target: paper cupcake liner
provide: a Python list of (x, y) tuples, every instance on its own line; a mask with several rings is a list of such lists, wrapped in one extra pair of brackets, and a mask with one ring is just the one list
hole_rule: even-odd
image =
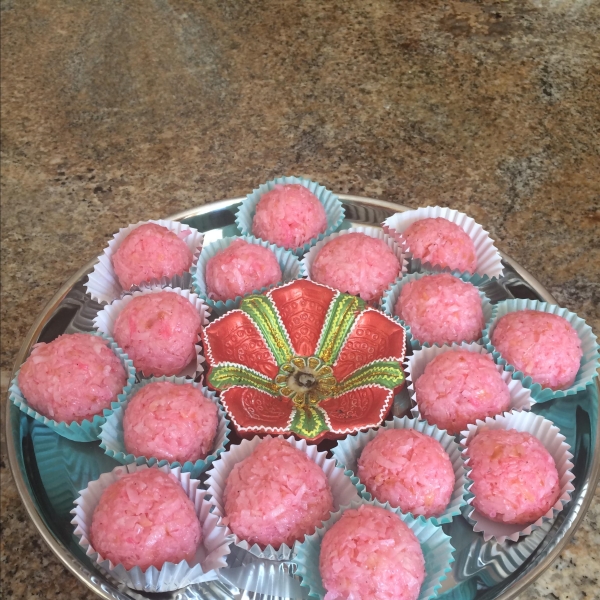
[[(113, 411), (101, 428), (99, 436), (100, 446), (105, 452), (105, 454), (123, 464), (147, 464), (151, 466), (157, 463), (159, 467), (167, 465), (172, 468), (181, 467), (183, 473), (189, 472), (192, 478), (198, 478), (218, 457), (224, 451), (229, 439), (230, 430), (229, 423), (225, 411), (218, 400), (216, 393), (201, 385), (183, 377), (169, 377), (163, 376), (147, 379), (133, 386), (122, 403), (113, 407)], [(132, 397), (145, 386), (151, 383), (165, 381), (181, 385), (191, 385), (201, 391), (203, 395), (218, 407), (218, 421), (216, 435), (211, 453), (203, 459), (199, 459), (194, 462), (188, 461), (182, 464), (176, 461), (170, 463), (164, 459), (160, 460), (155, 457), (137, 456), (127, 452), (124, 441), (123, 418), (127, 407)]]
[(192, 285), (194, 290), (217, 315), (223, 315), (228, 311), (239, 307), (243, 298), (241, 295), (225, 301), (215, 301), (208, 296), (205, 277), (207, 261), (226, 248), (237, 239), (242, 239), (249, 243), (261, 246), (270, 250), (275, 254), (283, 275), (282, 280), (272, 285), (254, 290), (245, 295), (262, 293), (273, 287), (305, 276), (305, 271), (297, 256), (290, 251), (253, 236), (238, 236), (219, 239), (204, 247), (201, 253), (197, 264), (192, 273)]
[[(455, 476), (455, 486), (449, 504), (441, 515), (427, 519), (436, 525), (440, 525), (451, 522), (454, 517), (461, 514), (461, 507), (465, 505), (466, 487), (467, 482), (463, 459), (459, 445), (452, 436), (435, 426), (415, 419), (395, 417), (391, 420), (386, 422), (379, 428), (357, 433), (338, 442), (337, 446), (332, 449), (332, 453), (338, 464), (352, 480), (361, 496), (368, 501), (374, 498), (366, 489), (365, 485), (358, 479), (358, 460), (365, 447), (381, 430), (394, 429), (413, 429), (438, 441), (450, 458)], [(405, 510), (404, 514), (411, 514)]]
[[(539, 403), (545, 402), (553, 399), (573, 395), (583, 391), (598, 375), (598, 369), (600, 365), (600, 354), (596, 336), (589, 325), (576, 314), (558, 306), (536, 300), (518, 299), (510, 299), (498, 303), (494, 307), (491, 319), (487, 324), (483, 336), (483, 342), (489, 352), (491, 352), (496, 362), (512, 373), (512, 378), (521, 381), (523, 385), (531, 390), (532, 397)], [(560, 316), (566, 319), (575, 330), (581, 341), (583, 355), (581, 360), (580, 367), (573, 385), (565, 390), (553, 390), (549, 388), (543, 388), (540, 383), (535, 383), (531, 377), (518, 370), (504, 359), (491, 342), (491, 336), (495, 326), (499, 319), (509, 313), (523, 310), (535, 310)]]
[[(208, 318), (210, 314), (210, 309), (198, 295), (188, 290), (183, 290), (180, 288), (164, 287), (160, 285), (154, 284), (131, 293), (127, 293), (121, 298), (104, 307), (96, 316), (93, 321), (95, 328), (106, 335), (112, 336), (115, 322), (118, 316), (129, 303), (134, 298), (141, 295), (161, 292), (163, 291), (177, 294), (191, 302), (201, 317), (201, 326), (206, 327), (208, 323)], [(194, 378), (203, 372), (202, 364), (205, 360), (201, 352), (200, 339), (200, 333), (196, 345), (196, 361), (193, 361), (182, 370), (177, 376), (185, 376)]]
[[(100, 257), (92, 272), (85, 283), (86, 290), (93, 300), (102, 303), (109, 303), (116, 299), (121, 297), (124, 292), (129, 291), (123, 289), (114, 271), (112, 257), (125, 239), (132, 231), (142, 225), (150, 223), (156, 224), (166, 228), (173, 232), (185, 242), (193, 255), (193, 261), (189, 271), (194, 270), (203, 242), (204, 234), (193, 228), (178, 221), (158, 220), (149, 220), (136, 223), (120, 229), (111, 240)], [(172, 285), (172, 287), (182, 286), (183, 276), (177, 276), (173, 278), (161, 278), (162, 283)], [(155, 281), (150, 281), (146, 284), (158, 283)], [(189, 233), (182, 237), (185, 232)]]
[(417, 600), (428, 600), (434, 598), (451, 569), (451, 564), (454, 560), (454, 549), (451, 543), (451, 538), (445, 534), (442, 528), (420, 517), (416, 519), (410, 515), (403, 514), (399, 509), (393, 509), (388, 503), (382, 504), (376, 500), (370, 501), (363, 499), (351, 503), (334, 513), (328, 521), (312, 535), (306, 537), (304, 541), (296, 546), (296, 555), (293, 561), (297, 565), (296, 573), (301, 579), (301, 585), (309, 589), (309, 595), (323, 600), (326, 593), (321, 578), (319, 566), (319, 559), (322, 540), (325, 534), (342, 516), (346, 510), (358, 508), (362, 503), (383, 508), (398, 515), (417, 537), (424, 555), (426, 575)]
[[(71, 512), (75, 517), (70, 521), (75, 527), (75, 536), (88, 557), (118, 581), (133, 589), (148, 592), (166, 592), (182, 588), (190, 584), (218, 579), (216, 570), (227, 566), (226, 557), (230, 552), (231, 536), (227, 535), (225, 529), (217, 524), (217, 517), (210, 513), (211, 506), (204, 498), (205, 492), (199, 487), (201, 482), (190, 477), (190, 473), (182, 473), (180, 467), (172, 469), (168, 466), (158, 467), (130, 464), (101, 475), (99, 479), (92, 481), (80, 493)], [(190, 564), (185, 560), (178, 563), (166, 562), (161, 569), (151, 566), (145, 571), (138, 567), (127, 570), (122, 564), (115, 565), (109, 560), (102, 557), (92, 546), (89, 537), (89, 531), (94, 511), (104, 490), (124, 475), (148, 468), (159, 468), (162, 472), (172, 474), (178, 479), (187, 495), (193, 503), (202, 528), (202, 542)]]
[[(407, 388), (414, 404), (411, 410), (411, 414), (414, 418), (426, 420), (420, 413), (418, 402), (418, 395), (414, 387), (414, 383), (423, 373), (426, 367), (435, 357), (446, 352), (460, 349), (475, 353), (488, 355), (493, 362), (493, 358), (483, 346), (475, 342), (471, 343), (464, 342), (460, 344), (437, 346), (417, 350), (408, 358), (405, 372), (407, 376)], [(529, 410), (535, 401), (531, 396), (530, 390), (524, 387), (520, 381), (512, 379), (511, 373), (503, 369), (501, 365), (495, 364), (496, 368), (501, 375), (509, 390), (510, 398), (510, 410)]]
[(503, 273), (503, 267), (499, 253), (488, 233), (473, 219), (465, 214), (452, 209), (437, 206), (433, 207), (430, 206), (394, 214), (384, 221), (382, 225), (385, 231), (394, 236), (411, 259), (411, 271), (430, 268), (435, 270), (438, 266), (427, 263), (422, 264), (417, 258), (418, 264), (413, 267), (413, 258), (406, 240), (403, 236), (404, 231), (415, 222), (427, 218), (434, 218), (441, 217), (461, 227), (473, 241), (475, 248), (477, 260), (477, 266), (475, 274), (492, 278), (500, 278)]
[(105, 409), (102, 415), (95, 415), (92, 420), (84, 419), (80, 424), (74, 421), (70, 423), (63, 421), (58, 422), (39, 413), (29, 406), (18, 384), (19, 369), (11, 383), (9, 390), (9, 399), (23, 412), (67, 439), (78, 442), (87, 442), (96, 441), (102, 424), (104, 424), (108, 415), (112, 414), (112, 409), (122, 402), (136, 381), (136, 373), (132, 362), (127, 355), (116, 343), (111, 337), (103, 333), (89, 332), (89, 335), (95, 335), (101, 337), (109, 342), (109, 346), (119, 358), (127, 374), (127, 382), (121, 393), (117, 397), (117, 402), (112, 404), (111, 409)]
[[(461, 433), (461, 443), (467, 476), (467, 504), (463, 509), (463, 515), (473, 527), (476, 533), (483, 532), (484, 542), (494, 538), (501, 543), (507, 540), (518, 541), (519, 537), (528, 535), (548, 521), (553, 520), (570, 500), (574, 487), (572, 483), (575, 477), (572, 472), (573, 466), (571, 459), (570, 447), (560, 429), (549, 420), (532, 412), (512, 411), (495, 417), (489, 417), (484, 421), (479, 421)], [(467, 446), (477, 433), (484, 429), (514, 429), (520, 432), (528, 432), (539, 440), (554, 459), (559, 476), (560, 488), (560, 496), (552, 508), (544, 515), (527, 527), (495, 522), (478, 512), (472, 504), (475, 495), (470, 491), (474, 483), (470, 476), (471, 468), (467, 450)]]
[(408, 264), (401, 247), (393, 237), (377, 227), (361, 226), (357, 226), (331, 234), (326, 237), (311, 248), (302, 258), (302, 262), (308, 279), (312, 279), (311, 273), (313, 264), (322, 248), (329, 242), (337, 237), (351, 233), (362, 233), (376, 239), (382, 239), (394, 253), (402, 267), (397, 279), (404, 276), (408, 270)]
[[(413, 350), (417, 350), (423, 347), (440, 346), (438, 343), (432, 345), (428, 342), (422, 342), (418, 340), (412, 335), (411, 328), (405, 321), (396, 316), (394, 309), (399, 297), (403, 286), (411, 282), (432, 274), (433, 273), (414, 273), (405, 276), (398, 280), (387, 289), (382, 298), (381, 307), (384, 313), (391, 317), (398, 322), (402, 324), (406, 331), (407, 343), (409, 340)], [(487, 279), (481, 277), (477, 275), (459, 274), (456, 270), (450, 274), (464, 281), (472, 284), (477, 288), (481, 299), (484, 321), (485, 323), (483, 331), (492, 318), (493, 307), (489, 299), (480, 287)]]
[(299, 257), (318, 241), (322, 239), (339, 228), (344, 218), (344, 208), (338, 197), (332, 192), (317, 183), (305, 178), (291, 176), (277, 178), (261, 185), (245, 198), (236, 214), (236, 224), (240, 232), (244, 235), (252, 235), (252, 224), (257, 204), (262, 196), (279, 184), (299, 184), (305, 187), (317, 197), (325, 209), (327, 217), (327, 227), (326, 231), (302, 246), (289, 250)]
[[(214, 506), (213, 513), (219, 517), (219, 525), (222, 525), (222, 521), (225, 516), (223, 498), (223, 494), (228, 476), (235, 465), (250, 456), (261, 441), (274, 437), (269, 435), (263, 438), (256, 436), (250, 440), (245, 439), (238, 445), (233, 445), (216, 460), (208, 472), (208, 478), (206, 482), (207, 492), (210, 496), (209, 502)], [(327, 453), (318, 451), (316, 446), (307, 444), (305, 440), (299, 441), (292, 437), (277, 436), (283, 439), (295, 448), (303, 452), (325, 472), (332, 491), (334, 506), (334, 511), (360, 497), (357, 490), (350, 479), (344, 474), (343, 469), (336, 467), (335, 460), (327, 458)], [(263, 549), (256, 543), (252, 545), (233, 533), (236, 546), (241, 548), (260, 558), (281, 561), (290, 559), (292, 555), (292, 548), (286, 544), (282, 544), (278, 549), (270, 545)], [(228, 534), (231, 530), (226, 525)]]

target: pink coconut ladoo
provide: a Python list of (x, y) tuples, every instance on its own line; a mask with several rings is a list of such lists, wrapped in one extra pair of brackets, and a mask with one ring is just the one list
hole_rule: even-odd
[(126, 408), (123, 420), (124, 440), (126, 451), (136, 456), (143, 456), (183, 464), (187, 461), (194, 462), (207, 456), (212, 450), (217, 429), (218, 411), (216, 404), (205, 397), (200, 390), (189, 384), (179, 384), (164, 382), (153, 382), (141, 388), (130, 400)]
[(185, 241), (165, 227), (152, 223), (146, 223), (132, 230), (123, 241), (112, 257), (113, 268), (122, 287), (127, 290), (136, 285), (164, 277), (171, 278), (176, 275), (181, 275), (191, 267), (193, 260), (193, 256)]
[(117, 397), (123, 390), (127, 381), (127, 374), (120, 360), (109, 346), (107, 341), (96, 335), (83, 334), (64, 334), (49, 343), (39, 343), (34, 346), (30, 355), (19, 371), (18, 384), (29, 406), (41, 414), (58, 422), (74, 422), (81, 423), (84, 419), (92, 420), (95, 415), (102, 415), (104, 409), (110, 408), (111, 402), (117, 401)]
[(145, 376), (177, 375), (191, 362), (196, 359), (196, 347), (201, 324), (200, 315), (190, 301), (174, 292), (163, 291), (135, 296), (119, 314), (114, 324), (113, 333), (115, 339), (132, 360), (137, 370), (142, 371)]
[(382, 429), (364, 448), (358, 460), (358, 477), (372, 496), (383, 503), (388, 502), (395, 508), (400, 508), (403, 512), (428, 518), (441, 515), (449, 503), (455, 483), (455, 476), (450, 458), (438, 441), (420, 432), (410, 429)]
[(205, 278), (208, 298), (224, 301), (249, 294), (256, 290), (275, 284), (282, 280), (282, 272), (275, 254), (269, 249), (256, 244), (252, 244), (242, 239), (237, 239), (228, 246), (207, 261)]
[(507, 362), (542, 386), (556, 390), (566, 389), (573, 385), (580, 367), (581, 359), (583, 355), (580, 339), (575, 330), (566, 319), (558, 315), (532, 310), (525, 310), (509, 313), (500, 318), (492, 332), (491, 341), (495, 348)]
[(471, 423), (505, 412), (510, 409), (510, 392), (490, 356), (461, 349), (457, 349), (437, 355), (425, 368), (424, 372), (414, 383), (418, 408), (422, 418), (453, 435), (457, 435)]
[(401, 265), (396, 255), (384, 240), (372, 237), (360, 232), (353, 232), (333, 238), (320, 249), (311, 268), (311, 279), (319, 283), (329, 286), (342, 292), (359, 296), (366, 301), (373, 301), (379, 299), (385, 290), (401, 273)]
[(327, 227), (327, 217), (325, 209), (317, 197), (305, 187), (299, 184), (276, 184), (273, 189), (263, 195), (258, 202), (252, 224), (252, 234), (257, 237), (268, 241), (278, 246), (288, 249), (294, 249), (302, 246), (326, 231)]
[(474, 273), (477, 266), (476, 250), (472, 240), (466, 232), (458, 225), (444, 218), (438, 217), (421, 219), (411, 224), (402, 234), (413, 257), (420, 259), (424, 263), (430, 263), (431, 265), (445, 267), (462, 272)]
[(417, 600), (425, 575), (425, 563), (423, 553), (417, 538), (397, 514), (378, 507), (363, 505), (356, 509), (346, 510), (340, 519), (324, 534), (319, 559), (319, 568), (326, 594), (323, 600)]
[(488, 430), (484, 429), (475, 435), (468, 445), (469, 464), (472, 468), (469, 476), (474, 482), (471, 490), (474, 495), (473, 505), (483, 515), (494, 521), (511, 524), (526, 525), (533, 523), (551, 509), (560, 496), (560, 481), (554, 460), (541, 442), (531, 434), (514, 430)]
[(328, 517), (333, 508), (333, 496), (324, 471), (304, 453), (282, 439), (274, 438), (262, 441), (250, 456), (234, 466), (227, 479), (224, 492), (225, 522), (237, 536), (251, 544), (256, 543), (263, 547), (271, 544), (276, 550), (284, 543), (290, 546), (297, 540), (303, 539), (305, 535), (312, 534), (317, 526)]
[(427, 275), (409, 282), (403, 286), (395, 308), (395, 313), (410, 326), (412, 335), (421, 343), (438, 344), (448, 344), (465, 341), (470, 342), (478, 340), (481, 336), (484, 325), (482, 302), (476, 287), (471, 284), (449, 274)]
[(90, 535), (91, 546), (104, 559), (109, 559), (115, 566), (121, 564), (128, 570), (136, 566), (145, 571), (151, 566), (161, 569), (165, 562), (178, 563), (184, 560), (191, 562), (202, 539), (200, 523), (193, 504), (173, 475), (164, 473), (155, 468), (149, 468), (125, 475), (105, 489), (93, 514)]

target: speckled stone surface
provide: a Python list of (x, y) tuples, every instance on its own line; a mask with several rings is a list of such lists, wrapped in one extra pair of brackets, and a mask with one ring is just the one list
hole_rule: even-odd
[[(239, 196), (280, 173), (306, 175), (339, 192), (377, 197), (415, 207), (438, 203), (467, 212), (489, 230), (499, 247), (536, 275), (564, 306), (579, 313), (600, 332), (600, 41), (600, 4), (594, 0), (423, 1), (369, 0), (219, 2), (171, 0), (85, 2), (48, 0), (2, 0), (2, 257), (2, 415), (11, 366), (22, 339), (39, 311), (66, 278), (85, 262), (97, 256), (117, 228), (142, 219), (156, 218), (219, 199)], [(3, 448), (1, 470), (3, 531), (1, 553), (3, 598), (93, 598), (53, 557), (28, 520), (9, 473)], [(600, 498), (598, 494), (582, 526), (558, 560), (521, 598), (581, 600), (599, 597)]]

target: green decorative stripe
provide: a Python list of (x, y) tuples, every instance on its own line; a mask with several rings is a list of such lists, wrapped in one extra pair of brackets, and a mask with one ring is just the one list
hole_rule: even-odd
[(208, 374), (208, 381), (213, 388), (223, 390), (235, 386), (253, 387), (272, 395), (278, 395), (278, 387), (269, 379), (257, 372), (249, 369), (241, 365), (222, 365), (213, 367)]
[(273, 354), (276, 362), (280, 365), (284, 363), (289, 362), (293, 355), (293, 353), (288, 341), (286, 333), (279, 320), (275, 309), (270, 299), (263, 295), (252, 295), (245, 298), (242, 302), (240, 307), (256, 324)]
[(329, 431), (322, 409), (314, 407), (295, 408), (290, 427), (291, 431), (307, 438), (315, 438), (325, 431)]
[(376, 384), (387, 388), (392, 389), (400, 385), (404, 379), (404, 374), (400, 363), (396, 361), (377, 361), (367, 365), (356, 371), (338, 385), (335, 395), (340, 395), (362, 386)]
[(324, 327), (319, 346), (317, 350), (316, 355), (328, 364), (332, 364), (338, 356), (349, 332), (354, 324), (358, 311), (364, 309), (365, 305), (364, 301), (354, 296), (344, 294), (340, 294), (334, 301), (329, 317)]

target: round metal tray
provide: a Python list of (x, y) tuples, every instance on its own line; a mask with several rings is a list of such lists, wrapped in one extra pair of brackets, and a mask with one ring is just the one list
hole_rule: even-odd
[[(307, 597), (306, 589), (301, 587), (292, 564), (261, 560), (234, 546), (228, 560), (228, 568), (221, 570), (218, 580), (163, 594), (144, 594), (128, 589), (97, 568), (84, 554), (73, 535), (69, 512), (77, 491), (118, 464), (103, 454), (97, 443), (78, 444), (62, 438), (24, 414), (8, 401), (6, 419), (9, 464), (19, 492), (31, 519), (45, 541), (68, 569), (101, 598), (125, 600), (132, 598), (225, 599), (298, 599)], [(574, 533), (591, 501), (600, 473), (600, 439), (598, 435), (598, 384), (591, 384), (580, 394), (534, 406), (533, 410), (553, 420), (567, 438), (574, 456), (575, 488), (571, 501), (556, 519), (518, 542), (484, 542), (461, 517), (444, 526), (456, 549), (453, 569), (439, 593), (448, 599), (512, 599), (547, 569)], [(92, 261), (77, 272), (64, 284), (38, 317), (28, 333), (16, 358), (14, 372), (22, 363), (35, 342), (52, 340), (63, 332), (92, 331), (92, 319), (101, 306), (86, 296), (83, 284), (96, 261)], [(236, 233), (234, 216), (241, 199), (231, 199), (188, 210), (169, 218), (187, 223), (206, 233), (206, 242)], [(504, 254), (505, 275), (499, 280), (488, 284), (485, 290), (493, 302), (512, 297), (533, 298), (555, 303), (554, 299), (532, 275)], [(345, 195), (339, 195), (346, 209), (346, 226), (357, 224), (377, 225), (390, 215), (409, 208), (379, 200)], [(409, 406), (405, 392), (396, 399), (395, 410), (398, 415)], [(44, 462), (53, 462), (52, 477), (45, 476)]]

